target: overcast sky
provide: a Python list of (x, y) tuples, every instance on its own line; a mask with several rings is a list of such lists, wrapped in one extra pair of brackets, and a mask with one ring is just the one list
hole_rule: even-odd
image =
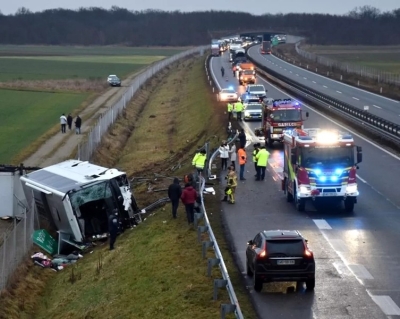
[(390, 11), (400, 7), (400, 0), (296, 0), (279, 0), (271, 1), (249, 0), (151, 0), (142, 1), (120, 0), (114, 2), (109, 0), (70, 0), (66, 1), (56, 0), (1, 0), (0, 11), (4, 14), (14, 14), (18, 8), (25, 7), (33, 11), (39, 11), (56, 8), (77, 9), (80, 7), (102, 7), (108, 9), (113, 5), (133, 10), (157, 9), (170, 11), (171, 10), (191, 11), (210, 10), (224, 10), (249, 12), (254, 14), (299, 12), (318, 13), (344, 14), (358, 6), (369, 5), (378, 8), (382, 11)]

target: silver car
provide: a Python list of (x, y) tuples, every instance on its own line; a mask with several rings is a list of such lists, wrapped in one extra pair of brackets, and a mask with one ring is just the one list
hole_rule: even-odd
[(263, 104), (259, 103), (251, 103), (247, 104), (245, 109), (244, 111), (244, 115), (243, 117), (244, 121), (253, 120), (261, 121), (262, 119)]

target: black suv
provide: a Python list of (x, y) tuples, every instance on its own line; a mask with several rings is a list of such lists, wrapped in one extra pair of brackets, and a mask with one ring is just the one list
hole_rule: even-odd
[(247, 276), (253, 276), (255, 291), (260, 292), (265, 282), (283, 281), (281, 282), (295, 281), (298, 283), (305, 282), (308, 290), (313, 290), (315, 286), (315, 262), (313, 252), (308, 248), (307, 241), (297, 230), (270, 230), (268, 231), (263, 231), (257, 234), (254, 239), (249, 241), (246, 252), (246, 258)]

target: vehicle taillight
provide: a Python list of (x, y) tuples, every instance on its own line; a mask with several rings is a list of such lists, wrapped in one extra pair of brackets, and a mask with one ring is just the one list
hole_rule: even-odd
[(263, 259), (267, 257), (266, 247), (264, 246), (266, 246), (264, 242), (263, 247), (257, 255), (257, 259)]
[(306, 249), (305, 252), (305, 257), (308, 258), (312, 258), (313, 256), (312, 250), (311, 252), (309, 249)]

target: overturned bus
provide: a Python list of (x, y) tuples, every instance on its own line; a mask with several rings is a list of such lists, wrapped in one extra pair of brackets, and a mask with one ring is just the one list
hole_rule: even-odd
[(29, 202), (34, 199), (39, 215), (47, 219), (59, 233), (78, 243), (85, 243), (108, 236), (108, 217), (114, 211), (118, 211), (117, 216), (122, 229), (134, 226), (136, 222), (135, 215), (139, 212), (134, 198), (130, 190), (130, 184), (125, 172), (114, 169), (106, 168), (92, 164), (86, 161), (68, 160), (24, 175), (20, 177), (26, 198)]

